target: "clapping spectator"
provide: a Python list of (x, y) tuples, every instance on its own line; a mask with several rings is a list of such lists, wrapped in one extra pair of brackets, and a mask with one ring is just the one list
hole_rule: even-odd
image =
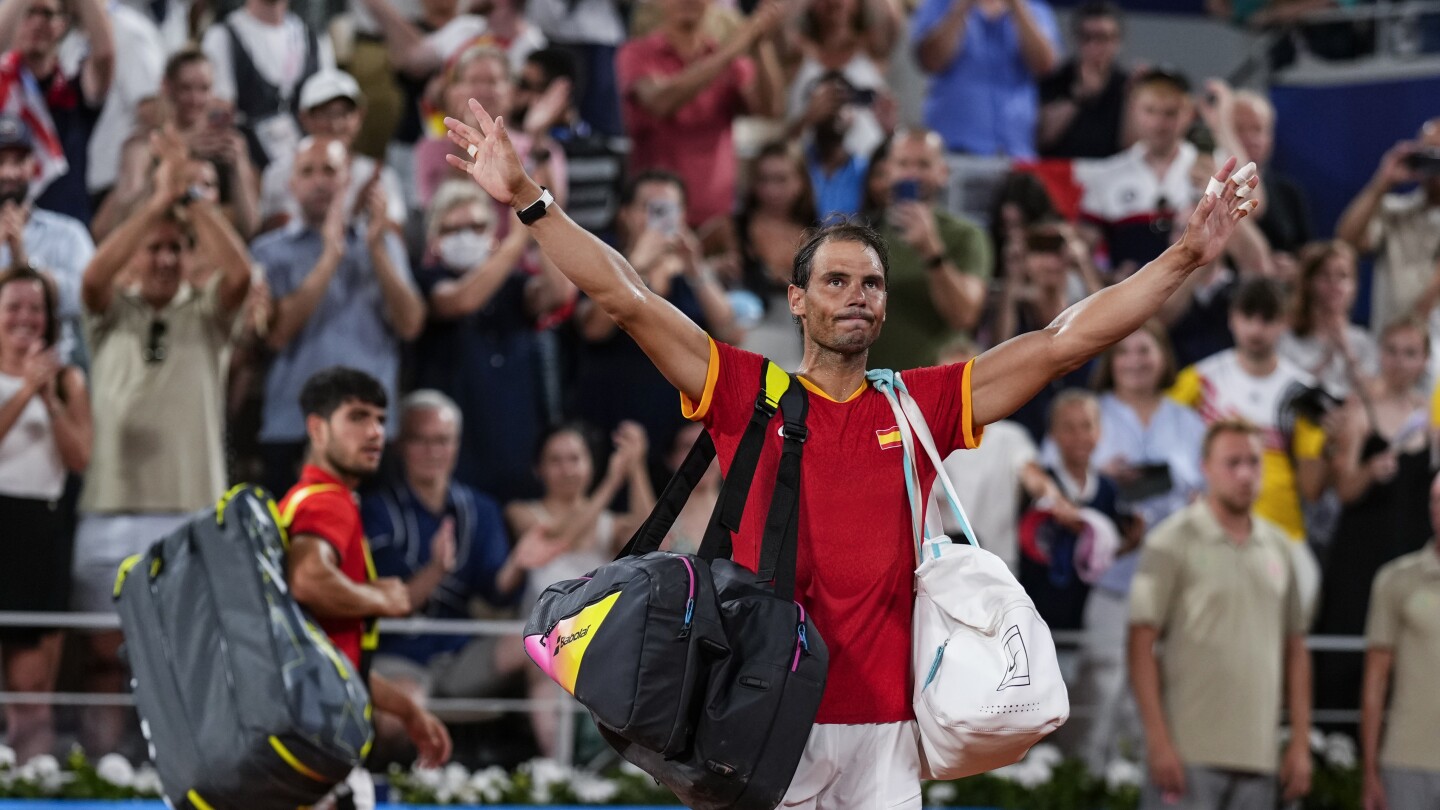
[(516, 226), (502, 239), (498, 237), (493, 204), (473, 183), (457, 181), (443, 185), (434, 197), (427, 220), (427, 255), (415, 278), (429, 306), (430, 319), (414, 351), (415, 379), (421, 387), (438, 389), (453, 398), (470, 430), (461, 434), (456, 479), (503, 500), (536, 494), (528, 484), (533, 451), (549, 410), (541, 382), (542, 348), (538, 325), (574, 301), (574, 288), (548, 261), (532, 258), (530, 230)]
[[(69, 588), (68, 552), (73, 528), (72, 501), (63, 498), (67, 474), (84, 472), (91, 452), (91, 413), (84, 375), (78, 368), (64, 365), (58, 349), (59, 324), (55, 287), (49, 279), (25, 265), (0, 273), (0, 524), (6, 527), (1, 545), (6, 563), (0, 570), (0, 611), (67, 611)], [(62, 635), (54, 629), (8, 627), (0, 632), (0, 676), (10, 692), (53, 692), (61, 652)], [(7, 741), (21, 762), (55, 749), (55, 735), (50, 705), (8, 704), (5, 710)]]
[[(89, 143), (115, 73), (116, 55), (111, 23), (101, 0), (75, 0), (71, 6), (59, 0), (6, 0), (0, 6), (0, 39), (10, 48), (0, 59), (0, 93), (26, 93), (33, 120), (43, 131), (44, 150), (36, 205), (89, 223), (92, 203), (85, 185)], [(60, 46), (74, 18), (88, 42), (88, 52), (75, 74), (67, 74), (60, 61)], [(37, 96), (32, 96), (25, 86), (33, 81)], [(58, 142), (62, 151), (57, 153), (52, 146)]]
[[(1435, 217), (1440, 216), (1440, 173), (1435, 172), (1436, 161), (1428, 161), (1429, 170), (1423, 173), (1416, 168), (1415, 157), (1426, 150), (1440, 149), (1440, 117), (1426, 122), (1415, 141), (1401, 141), (1385, 153), (1373, 177), (1347, 207), (1336, 225), (1336, 236), (1352, 245), (1360, 255), (1376, 254), (1370, 318), (1371, 324), (1385, 324), (1412, 313), (1430, 321), (1432, 338), (1440, 334), (1435, 327), (1434, 310), (1414, 311), (1434, 273), (1436, 257), (1440, 255), (1440, 228), (1434, 227)], [(1396, 191), (1410, 183), (1419, 183), (1413, 190)]]
[(736, 250), (740, 264), (740, 278), (744, 286), (760, 298), (764, 307), (763, 319), (746, 330), (745, 349), (759, 353), (786, 369), (797, 369), (802, 358), (802, 343), (789, 306), (788, 291), (795, 254), (809, 229), (816, 225), (816, 200), (802, 161), (792, 147), (783, 143), (772, 143), (762, 149), (755, 161), (751, 184), (735, 221)]
[(1090, 0), (1074, 10), (1071, 20), (1077, 55), (1066, 62), (1055, 72), (1041, 81), (1039, 87), (1041, 105), (1038, 139), (1040, 155), (1058, 158), (1105, 158), (1118, 152), (1124, 144), (1126, 103), (1128, 78), (1118, 61), (1124, 34), (1122, 11), (1112, 0)]
[[(248, 239), (260, 226), (258, 179), (250, 158), (244, 135), (235, 127), (233, 111), (213, 96), (213, 65), (199, 49), (188, 47), (174, 54), (165, 65), (161, 88), (162, 120), (167, 120), (189, 147), (192, 156), (196, 161), (210, 164), (228, 218), (239, 233)], [(149, 195), (154, 166), (150, 137), (152, 129), (141, 128), (126, 141), (121, 153), (119, 173), (115, 187), (96, 212), (90, 228), (97, 239), (103, 239), (129, 215)]]
[[(701, 31), (707, 3), (684, 0), (661, 0), (661, 23), (657, 31), (624, 44), (616, 59), (626, 127), (633, 142), (630, 165), (632, 177), (652, 168), (672, 172), (682, 180), (689, 192), (686, 223), (705, 236), (730, 213), (735, 195), (737, 169), (732, 122), (742, 114), (779, 118), (784, 105), (782, 81), (774, 40), (788, 10), (785, 0), (768, 0), (729, 38), (717, 44)], [(753, 51), (754, 61), (744, 55)]]
[[(243, 243), (213, 201), (192, 196), (185, 180), (189, 157), (183, 141), (173, 130), (154, 135), (154, 151), (160, 162), (151, 199), (101, 244), (85, 272), (82, 290), (96, 401), (94, 452), (80, 500), (81, 518), (75, 541), (75, 608), (87, 611), (114, 612), (112, 583), (119, 563), (185, 522), (195, 510), (209, 508), (226, 489), (223, 412), (226, 365), (235, 318), (249, 290), (250, 270)], [(97, 662), (90, 675), (97, 691), (118, 692), (124, 688), (124, 669), (117, 656), (121, 633), (107, 630), (90, 636)], [(114, 751), (125, 713), (109, 708), (87, 714), (90, 750)], [(203, 290), (189, 282), (199, 256), (219, 266)], [(121, 283), (121, 274), (133, 267), (134, 285)]]
[(295, 99), (304, 81), (321, 69), (335, 69), (335, 57), (328, 33), (317, 32), (289, 9), (289, 0), (245, 0), (244, 4), (206, 30), (200, 46), (214, 68), (213, 95), (234, 107), (235, 121), (247, 138), (252, 162), (260, 168), (294, 153), (302, 137), (290, 100)]
[(794, 36), (793, 48), (799, 52), (800, 61), (789, 81), (787, 116), (794, 121), (808, 116), (813, 108), (813, 97), (823, 82), (837, 75), (849, 86), (850, 96), (847, 100), (849, 124), (844, 132), (844, 150), (853, 155), (869, 155), (894, 127), (896, 103), (889, 93), (885, 76), (886, 68), (899, 36), (902, 22), (898, 0), (810, 0)]
[(1358, 286), (1358, 272), (1355, 253), (1346, 243), (1336, 241), (1310, 245), (1301, 255), (1301, 271), (1297, 286), (1291, 330), (1282, 337), (1278, 350), (1281, 355), (1305, 371), (1332, 395), (1343, 399), (1355, 386), (1361, 386), (1378, 372), (1378, 347), (1368, 332), (1350, 321)]
[[(362, 521), (379, 577), (398, 577), (405, 582), (413, 615), (437, 619), (470, 619), (472, 600), (479, 598), (491, 614), (507, 610), (519, 599), (529, 570), (544, 566), (566, 549), (538, 526), (523, 535), (512, 551), (499, 505), (488, 496), (452, 479), (463, 430), (462, 417), (455, 403), (437, 391), (420, 389), (407, 396), (400, 404), (400, 445), (405, 478), (365, 495), (361, 505)], [(374, 669), (422, 704), (430, 697), (494, 697), (501, 686), (527, 664), (521, 645), (499, 643), (508, 640), (489, 634), (472, 638), (460, 635), (383, 634), (373, 662)]]
[(912, 21), (911, 36), (919, 66), (933, 77), (925, 102), (925, 123), (941, 135), (946, 148), (952, 152), (1034, 158), (1039, 105), (1037, 82), (1053, 71), (1058, 63), (1058, 30), (1052, 9), (1042, 0), (923, 0)]
[[(478, 101), (492, 116), (511, 121), (515, 100), (515, 83), (509, 59), (505, 52), (492, 46), (478, 45), (466, 49), (452, 61), (439, 84), (438, 97), (439, 105), (449, 117), (474, 124), (474, 119), (468, 104), (470, 99)], [(567, 173), (564, 154), (543, 136), (531, 137), (518, 126), (508, 134), (518, 153), (524, 156), (527, 171), (536, 172), (562, 206), (568, 199)], [(426, 208), (439, 185), (454, 176), (454, 171), (444, 159), (457, 148), (445, 136), (431, 134), (416, 145), (414, 170), (418, 204)], [(500, 230), (509, 230), (507, 220)]]
[(571, 52), (558, 48), (546, 48), (529, 53), (515, 86), (514, 116), (528, 136), (547, 138), (557, 144), (564, 154), (569, 188), (567, 214), (585, 229), (607, 235), (613, 229), (626, 163), (624, 140), (605, 134), (583, 116), (580, 105), (585, 101), (578, 93), (584, 79)]
[[(514, 536), (523, 538), (538, 530), (548, 536), (547, 543), (558, 543), (565, 551), (531, 573), (521, 611), (528, 612), (544, 589), (552, 583), (581, 576), (610, 561), (655, 507), (655, 496), (647, 470), (648, 438), (642, 426), (630, 421), (620, 424), (611, 436), (614, 446), (603, 478), (595, 486), (592, 450), (583, 427), (568, 424), (552, 430), (541, 440), (535, 470), (545, 493), (539, 501), (516, 501), (506, 506), (505, 515)], [(538, 709), (531, 714), (532, 724), (542, 755), (553, 758), (557, 753), (557, 714)], [(531, 699), (549, 699), (559, 695), (559, 688), (534, 667), (528, 667)], [(623, 486), (628, 492), (629, 510), (621, 516), (607, 510)]]
[[(354, 151), (354, 144), (361, 130), (365, 114), (364, 97), (355, 79), (343, 71), (326, 69), (307, 78), (301, 88), (298, 102), (299, 122), (306, 136), (335, 139), (350, 153), (349, 183), (344, 196), (346, 207), (352, 209), (365, 203), (359, 197), (372, 183), (378, 182), (383, 189), (386, 202), (386, 216), (397, 229), (403, 228), (407, 213), (403, 191), (397, 174), (390, 168)], [(265, 168), (261, 183), (260, 213), (264, 231), (282, 226), (298, 215), (299, 204), (290, 187), (293, 157), (287, 155), (274, 160)]]
[(277, 354), (268, 373), (260, 439), (269, 490), (284, 493), (294, 481), (305, 444), (305, 428), (301, 412), (294, 407), (293, 394), (316, 372), (340, 364), (360, 369), (380, 380), (392, 399), (398, 383), (400, 342), (416, 338), (424, 324), (425, 306), (414, 285), (403, 244), (393, 230), (383, 185), (372, 181), (360, 196), (361, 207), (353, 212), (346, 203), (350, 161), (349, 151), (335, 139), (311, 138), (303, 142), (293, 164), (290, 189), (299, 202), (300, 216), (285, 228), (264, 235), (251, 246), (254, 260), (263, 266), (276, 303), (265, 341)]
[(0, 261), (10, 266), (33, 266), (49, 274), (56, 287), (59, 336), (56, 343), (64, 363), (80, 363), (84, 356), (80, 331), (80, 297), (81, 277), (94, 252), (94, 245), (83, 224), (69, 216), (34, 206), (30, 203), (38, 160), (33, 133), (19, 117), (0, 113)]
[(574, 90), (581, 116), (601, 135), (615, 137), (623, 134), (616, 68), (617, 49), (626, 39), (626, 22), (618, 0), (527, 0), (525, 5), (526, 17), (540, 29), (552, 46), (570, 54), (576, 63), (577, 82)]
[(959, 333), (970, 333), (977, 326), (986, 298), (986, 282), (992, 273), (992, 257), (985, 233), (977, 226), (946, 211), (942, 204), (949, 177), (940, 136), (925, 129), (910, 129), (896, 132), (885, 160), (881, 208), (872, 215), (890, 250), (886, 328), (868, 352), (871, 366), (904, 369), (930, 365), (941, 347)]
[[(677, 176), (662, 172), (648, 172), (635, 177), (625, 192), (618, 220), (623, 253), (650, 290), (673, 305), (720, 341), (733, 340), (734, 313), (725, 291), (711, 266), (702, 258), (698, 237), (686, 225), (687, 189)], [(636, 342), (590, 298), (579, 299), (574, 320), (582, 342), (574, 388), (577, 394), (576, 411), (584, 420), (602, 430), (612, 430), (625, 420), (637, 421), (659, 447), (666, 447), (685, 420), (675, 405), (674, 387), (658, 372)]]
[(1043, 182), (1033, 174), (1021, 171), (1011, 171), (1004, 176), (996, 188), (989, 210), (989, 232), (992, 251), (996, 258), (995, 275), (1001, 278), (1021, 271), (1026, 253), (1026, 233), (1031, 226), (1057, 221), (1061, 218)]

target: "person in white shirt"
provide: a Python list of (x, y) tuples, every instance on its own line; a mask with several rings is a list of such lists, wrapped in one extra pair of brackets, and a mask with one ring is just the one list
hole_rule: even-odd
[(319, 70), (335, 68), (334, 49), (327, 34), (314, 31), (288, 8), (288, 0), (246, 0), (245, 4), (208, 29), (202, 40), (202, 48), (214, 67), (213, 93), (218, 99), (233, 103), (237, 121), (250, 143), (252, 159), (259, 167), (294, 153), (301, 136), (291, 105), (304, 80)]
[[(299, 123), (308, 137), (333, 138), (350, 150), (361, 130), (365, 113), (364, 97), (356, 80), (344, 71), (331, 69), (321, 71), (308, 78), (299, 92)], [(379, 181), (384, 188), (389, 219), (402, 229), (406, 220), (405, 196), (399, 179), (394, 170), (352, 150), (346, 204), (347, 210), (354, 210), (362, 190), (379, 174)], [(267, 166), (262, 176), (260, 210), (263, 231), (273, 230), (296, 218), (299, 208), (290, 185), (293, 156), (278, 159)]]
[(110, 12), (115, 48), (124, 57), (116, 59), (114, 75), (89, 143), (86, 170), (86, 188), (92, 196), (103, 195), (115, 186), (119, 172), (123, 143), (135, 128), (141, 104), (158, 95), (164, 64), (164, 50), (158, 30), (150, 19), (126, 5), (111, 4)]

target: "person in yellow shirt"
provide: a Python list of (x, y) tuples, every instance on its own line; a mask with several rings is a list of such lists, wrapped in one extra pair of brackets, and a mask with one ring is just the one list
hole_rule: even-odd
[(1315, 385), (1308, 373), (1278, 355), (1276, 348), (1286, 328), (1284, 295), (1277, 283), (1267, 279), (1253, 279), (1242, 284), (1233, 297), (1228, 323), (1237, 346), (1209, 357), (1181, 371), (1168, 396), (1196, 410), (1207, 425), (1221, 420), (1241, 419), (1260, 428), (1263, 445), (1261, 489), (1254, 513), (1279, 527), (1293, 542), (1302, 602), (1309, 616), (1318, 590), (1318, 564), (1306, 545), (1302, 502), (1319, 498), (1327, 484), (1327, 469), (1323, 457), (1325, 433), (1314, 421), (1296, 412), (1295, 399)]

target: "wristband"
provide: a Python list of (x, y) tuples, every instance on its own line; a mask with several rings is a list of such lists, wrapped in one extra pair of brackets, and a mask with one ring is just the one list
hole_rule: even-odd
[(554, 197), (548, 189), (542, 186), (542, 194), (536, 201), (522, 210), (517, 211), (517, 216), (521, 223), (527, 226), (531, 225), (543, 217), (554, 202)]

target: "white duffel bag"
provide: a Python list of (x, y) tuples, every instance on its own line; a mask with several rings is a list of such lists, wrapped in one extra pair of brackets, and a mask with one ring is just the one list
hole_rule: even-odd
[[(922, 777), (930, 779), (955, 779), (996, 769), (1019, 761), (1033, 745), (1060, 727), (1069, 717), (1069, 702), (1051, 634), (1029, 597), (1002, 560), (979, 546), (919, 407), (906, 390), (899, 372), (870, 371), (871, 380), (891, 403), (904, 443), (906, 478), (917, 558), (912, 657), (914, 677), (913, 705), (922, 744)], [(937, 471), (937, 480), (969, 543), (954, 543), (940, 529), (939, 515), (925, 515), (926, 493), (920, 490), (917, 459), (922, 448)]]

